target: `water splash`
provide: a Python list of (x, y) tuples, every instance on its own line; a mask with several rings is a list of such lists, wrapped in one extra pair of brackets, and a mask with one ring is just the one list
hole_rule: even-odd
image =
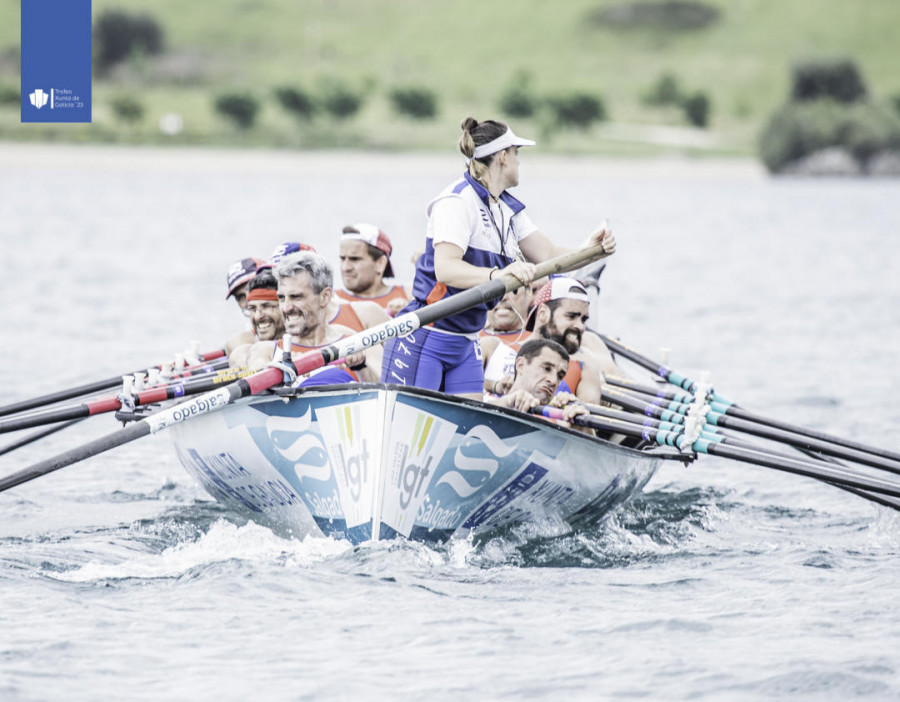
[(343, 553), (351, 548), (350, 543), (326, 538), (307, 538), (302, 541), (283, 539), (267, 528), (251, 522), (241, 526), (220, 519), (205, 533), (193, 540), (181, 542), (158, 553), (139, 553), (127, 560), (117, 563), (90, 562), (80, 567), (54, 576), (58, 580), (81, 583), (130, 579), (161, 579), (178, 578), (190, 574), (196, 575), (217, 564), (230, 561), (239, 561), (255, 566), (277, 563), (293, 566), (308, 566)]

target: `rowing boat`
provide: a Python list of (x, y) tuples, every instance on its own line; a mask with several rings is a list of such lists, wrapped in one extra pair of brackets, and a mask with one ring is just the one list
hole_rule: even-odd
[(278, 396), (255, 396), (173, 427), (172, 436), (180, 463), (214, 498), (255, 520), (300, 538), (311, 535), (346, 539), (353, 543), (398, 537), (435, 543), (525, 522), (549, 529), (582, 529), (594, 525), (645, 486), (663, 460), (688, 460), (672, 447), (634, 448), (614, 444), (518, 412), (429, 391), (392, 385), (363, 384), (312, 388)]

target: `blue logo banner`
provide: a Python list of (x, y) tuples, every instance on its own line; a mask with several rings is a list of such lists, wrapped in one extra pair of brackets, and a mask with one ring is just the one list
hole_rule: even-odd
[(21, 122), (91, 122), (91, 0), (21, 0)]

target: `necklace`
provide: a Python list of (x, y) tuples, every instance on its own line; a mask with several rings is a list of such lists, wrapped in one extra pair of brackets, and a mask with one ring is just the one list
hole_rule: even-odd
[(495, 230), (498, 234), (501, 251), (501, 255), (508, 258), (505, 249), (505, 244), (506, 238), (505, 234), (506, 230), (506, 223), (504, 219), (502, 208), (498, 198), (497, 204), (497, 208), (499, 212), (501, 225), (498, 227), (497, 223), (494, 217), (493, 210), (489, 203), (487, 208), (487, 212), (491, 223)]

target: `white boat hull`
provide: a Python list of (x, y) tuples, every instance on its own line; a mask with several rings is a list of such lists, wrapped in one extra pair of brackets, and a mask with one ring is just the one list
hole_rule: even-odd
[(268, 396), (246, 400), (173, 427), (172, 433), (178, 456), (185, 469), (217, 499), (257, 520), (286, 530), (296, 536), (325, 535), (355, 542), (400, 537), (429, 542), (438, 542), (515, 523), (532, 522), (578, 529), (593, 525), (646, 484), (663, 459), (673, 457), (674, 451), (639, 452), (557, 427), (541, 419), (433, 393), (387, 386), (362, 385), (339, 389), (317, 389), (289, 399)]

